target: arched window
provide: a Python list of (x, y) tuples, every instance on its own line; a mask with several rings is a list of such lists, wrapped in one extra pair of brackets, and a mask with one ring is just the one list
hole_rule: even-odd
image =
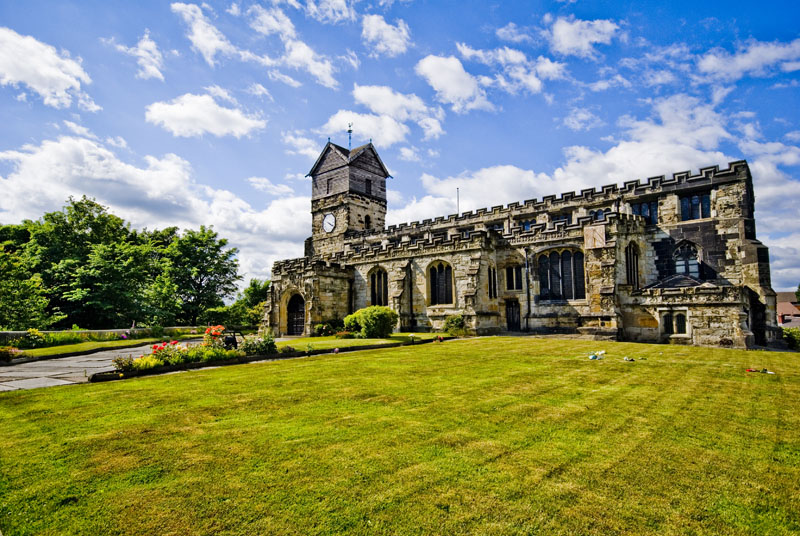
[(673, 254), (674, 264), (674, 272), (677, 274), (687, 275), (698, 278), (700, 277), (700, 269), (697, 250), (695, 246), (689, 243), (684, 243), (677, 248)]
[(368, 214), (364, 219), (364, 225), (366, 230), (372, 229), (371, 228), (371, 218)]
[(372, 305), (388, 306), (388, 281), (387, 272), (381, 268), (377, 268), (372, 271), (369, 278), (370, 282), (371, 300)]
[(429, 270), (430, 278), (430, 305), (453, 304), (452, 281), (452, 267), (448, 264), (440, 261), (431, 265)]
[(584, 253), (577, 251), (566, 250), (560, 253), (556, 252), (540, 255), (537, 260), (540, 289), (539, 295), (541, 300), (560, 299), (585, 299), (584, 262)]
[(673, 324), (673, 318), (671, 313), (664, 314), (662, 323), (663, 327), (663, 332), (666, 334), (671, 335), (674, 333)]
[(675, 334), (686, 334), (686, 318), (685, 314), (680, 313), (675, 315)]
[(523, 290), (523, 283), (522, 268), (521, 264), (516, 266), (510, 266), (506, 267), (506, 286), (507, 290)]
[(626, 260), (626, 280), (627, 284), (632, 286), (633, 289), (639, 289), (639, 248), (635, 243), (631, 242), (626, 248), (625, 252)]
[(538, 268), (540, 287), (540, 298), (545, 300), (550, 299), (549, 264), (549, 257), (545, 255), (539, 256), (538, 264)]

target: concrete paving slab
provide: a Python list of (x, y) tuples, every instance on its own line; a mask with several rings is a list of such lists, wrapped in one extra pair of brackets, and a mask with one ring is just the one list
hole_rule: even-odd
[(32, 378), (7, 382), (3, 382), (8, 386), (14, 387), (20, 389), (30, 389), (44, 387), (48, 387), (60, 385), (68, 385), (76, 383), (74, 382), (54, 378), (40, 377), (38, 378)]
[(18, 387), (15, 387), (1, 383), (0, 384), (0, 392), (7, 391), (11, 391), (19, 389)]

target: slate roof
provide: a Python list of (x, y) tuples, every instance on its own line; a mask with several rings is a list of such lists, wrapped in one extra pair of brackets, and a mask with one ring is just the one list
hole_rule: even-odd
[(349, 150), (339, 145), (333, 143), (329, 141), (323, 149), (309, 172), (306, 176), (312, 176), (319, 165), (320, 165), (326, 152), (329, 147), (337, 151), (345, 160), (348, 164), (354, 161), (367, 150), (371, 150), (380, 165), (382, 170), (387, 178), (391, 177), (385, 165), (382, 161), (377, 151), (371, 142)]
[(777, 302), (797, 303), (798, 301), (795, 291), (782, 291), (780, 292), (776, 292), (776, 296)]

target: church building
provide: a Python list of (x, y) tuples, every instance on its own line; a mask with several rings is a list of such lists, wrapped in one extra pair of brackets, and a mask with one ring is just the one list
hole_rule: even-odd
[(399, 331), (425, 331), (441, 329), (447, 316), (462, 314), (469, 331), (478, 335), (513, 331), (586, 334), (601, 339), (705, 345), (743, 348), (768, 344), (780, 337), (776, 317), (776, 294), (771, 288), (768, 248), (756, 239), (752, 177), (746, 161), (731, 162), (727, 169), (703, 168), (695, 176), (689, 172), (567, 193), (386, 227), (388, 172), (372, 143), (350, 150), (328, 142), (312, 168), (311, 235), (305, 242), (305, 257), (275, 262), (263, 326), (277, 335), (310, 335), (315, 324), (343, 317), (369, 305), (385, 305), (399, 313)]

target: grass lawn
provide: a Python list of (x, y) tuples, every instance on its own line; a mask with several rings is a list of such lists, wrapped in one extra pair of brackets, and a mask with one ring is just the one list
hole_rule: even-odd
[(441, 336), (449, 336), (445, 333), (393, 333), (389, 338), (381, 339), (338, 339), (334, 336), (293, 338), (287, 341), (283, 341), (276, 343), (279, 349), (289, 345), (299, 351), (329, 349), (372, 345), (381, 344), (388, 344), (402, 342), (409, 342), (412, 334), (417, 341), (431, 339)]
[[(0, 393), (0, 529), (5, 536), (32, 534), (387, 534), (796, 534), (800, 529), (800, 354), (527, 338), (483, 338), (228, 367), (123, 381)], [(605, 360), (591, 362), (586, 355), (595, 348), (608, 350)], [(770, 368), (776, 375), (745, 373), (747, 367)]]
[[(120, 347), (130, 347), (134, 345), (142, 345), (151, 344), (165, 340), (164, 336), (159, 338), (148, 338), (105, 341), (91, 341), (80, 343), (63, 345), (32, 349), (27, 349), (23, 350), (26, 355), (37, 357), (43, 357), (76, 352), (84, 352), (99, 349), (112, 349)], [(185, 335), (175, 336), (168, 338), (171, 340), (179, 340), (196, 339), (203, 335), (191, 334)]]

